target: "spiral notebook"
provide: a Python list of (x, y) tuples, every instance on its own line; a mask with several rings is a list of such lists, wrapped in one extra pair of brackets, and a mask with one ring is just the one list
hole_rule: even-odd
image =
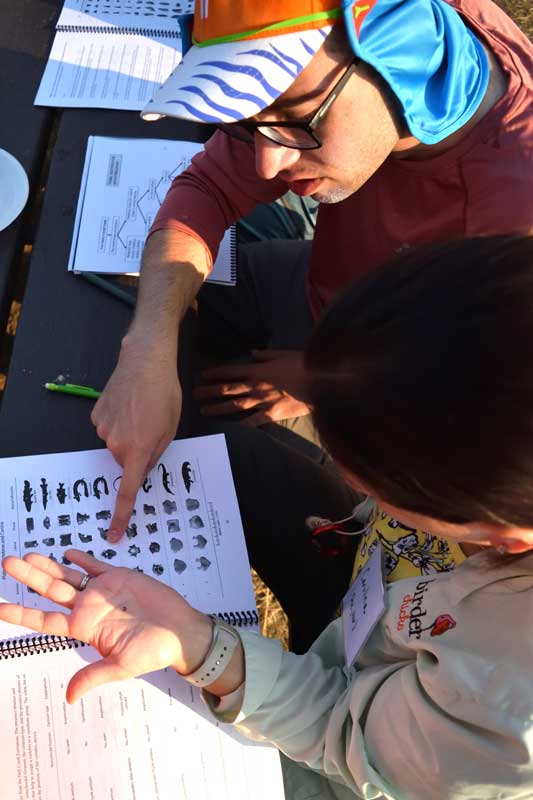
[[(174, 177), (189, 166), (192, 157), (203, 150), (203, 145), (193, 142), (152, 139), (136, 139), (90, 136), (88, 142), (75, 221), (68, 269), (75, 272), (87, 271), (111, 274), (137, 273), (140, 267), (143, 247), (150, 228)], [(236, 281), (237, 255), (235, 226), (231, 226), (226, 232), (220, 244), (219, 251), (208, 280), (218, 284), (234, 285)]]
[[(3, 776), (5, 797), (27, 800), (35, 798), (141, 798), (148, 800), (283, 800), (279, 755), (273, 748), (247, 741), (229, 726), (213, 723), (199, 693), (170, 669), (95, 689), (73, 706), (66, 705), (65, 690), (72, 673), (100, 657), (94, 649), (76, 640), (37, 634), (20, 627), (0, 623), (0, 707), (3, 721), (0, 741), (6, 762), (15, 766)], [(107, 542), (107, 529), (121, 477), (120, 468), (107, 450), (0, 459), (0, 543), (2, 555), (39, 552), (66, 564), (65, 550), (75, 546), (113, 564), (140, 570), (174, 587), (201, 611), (215, 613), (240, 628), (256, 629), (258, 619), (242, 527), (223, 435), (172, 442), (142, 485), (126, 535), (118, 545)], [(58, 608), (1, 572), (0, 598), (44, 610)]]
[(181, 60), (181, 38), (178, 17), (193, 12), (193, 0), (66, 0), (57, 24), (54, 41), (35, 101), (35, 105), (141, 110)]

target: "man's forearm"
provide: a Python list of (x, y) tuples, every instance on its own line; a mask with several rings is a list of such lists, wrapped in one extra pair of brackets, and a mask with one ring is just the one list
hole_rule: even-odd
[(193, 237), (179, 231), (168, 229), (155, 232), (148, 240), (143, 257), (137, 304), (134, 319), (126, 338), (131, 341), (141, 339), (146, 343), (168, 341), (169, 346), (176, 347), (179, 326), (180, 322), (209, 272), (210, 264), (210, 257), (205, 245)]

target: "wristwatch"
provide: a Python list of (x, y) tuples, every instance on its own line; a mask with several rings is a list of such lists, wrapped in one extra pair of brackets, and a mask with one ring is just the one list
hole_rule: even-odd
[(208, 615), (213, 623), (213, 639), (204, 660), (194, 672), (181, 676), (188, 682), (200, 688), (205, 688), (214, 683), (222, 675), (229, 664), (233, 654), (239, 643), (240, 638), (236, 629), (223, 621), (215, 615)]

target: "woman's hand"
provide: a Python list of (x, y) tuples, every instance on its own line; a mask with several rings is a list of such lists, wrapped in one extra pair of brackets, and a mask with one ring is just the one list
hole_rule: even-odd
[(204, 659), (212, 640), (212, 622), (207, 616), (195, 610), (176, 592), (158, 581), (138, 572), (104, 563), (79, 550), (69, 550), (65, 553), (70, 561), (84, 570), (91, 577), (85, 589), (78, 591), (84, 574), (36, 553), (25, 555), (23, 559), (9, 556), (2, 561), (5, 571), (43, 596), (69, 609), (71, 613), (49, 612), (26, 608), (13, 604), (0, 604), (0, 619), (49, 634), (76, 638), (95, 647), (102, 656), (102, 660), (86, 666), (73, 676), (67, 688), (67, 702), (73, 703), (91, 689), (103, 683), (126, 679), (170, 666), (183, 675), (194, 671)]

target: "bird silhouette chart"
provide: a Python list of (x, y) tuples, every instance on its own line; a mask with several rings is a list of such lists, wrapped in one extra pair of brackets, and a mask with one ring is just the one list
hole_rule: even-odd
[[(238, 560), (233, 551), (238, 543), (238, 555), (247, 561), (240, 519), (223, 437), (204, 437), (223, 448), (216, 459), (202, 438), (173, 442), (146, 477), (138, 493), (133, 512), (123, 536), (118, 542), (110, 540), (109, 532), (122, 477), (121, 468), (106, 450), (5, 459), (0, 462), (0, 552), (22, 556), (26, 553), (40, 553), (61, 564), (70, 565), (69, 549), (82, 550), (111, 565), (131, 568), (163, 581), (174, 588), (196, 606), (202, 597), (208, 611), (225, 606), (223, 600), (232, 594), (234, 578), (222, 580), (223, 564), (233, 576)], [(19, 585), (12, 587), (9, 576), (0, 574), (0, 600), (14, 598), (32, 607), (41, 608), (48, 602)]]

